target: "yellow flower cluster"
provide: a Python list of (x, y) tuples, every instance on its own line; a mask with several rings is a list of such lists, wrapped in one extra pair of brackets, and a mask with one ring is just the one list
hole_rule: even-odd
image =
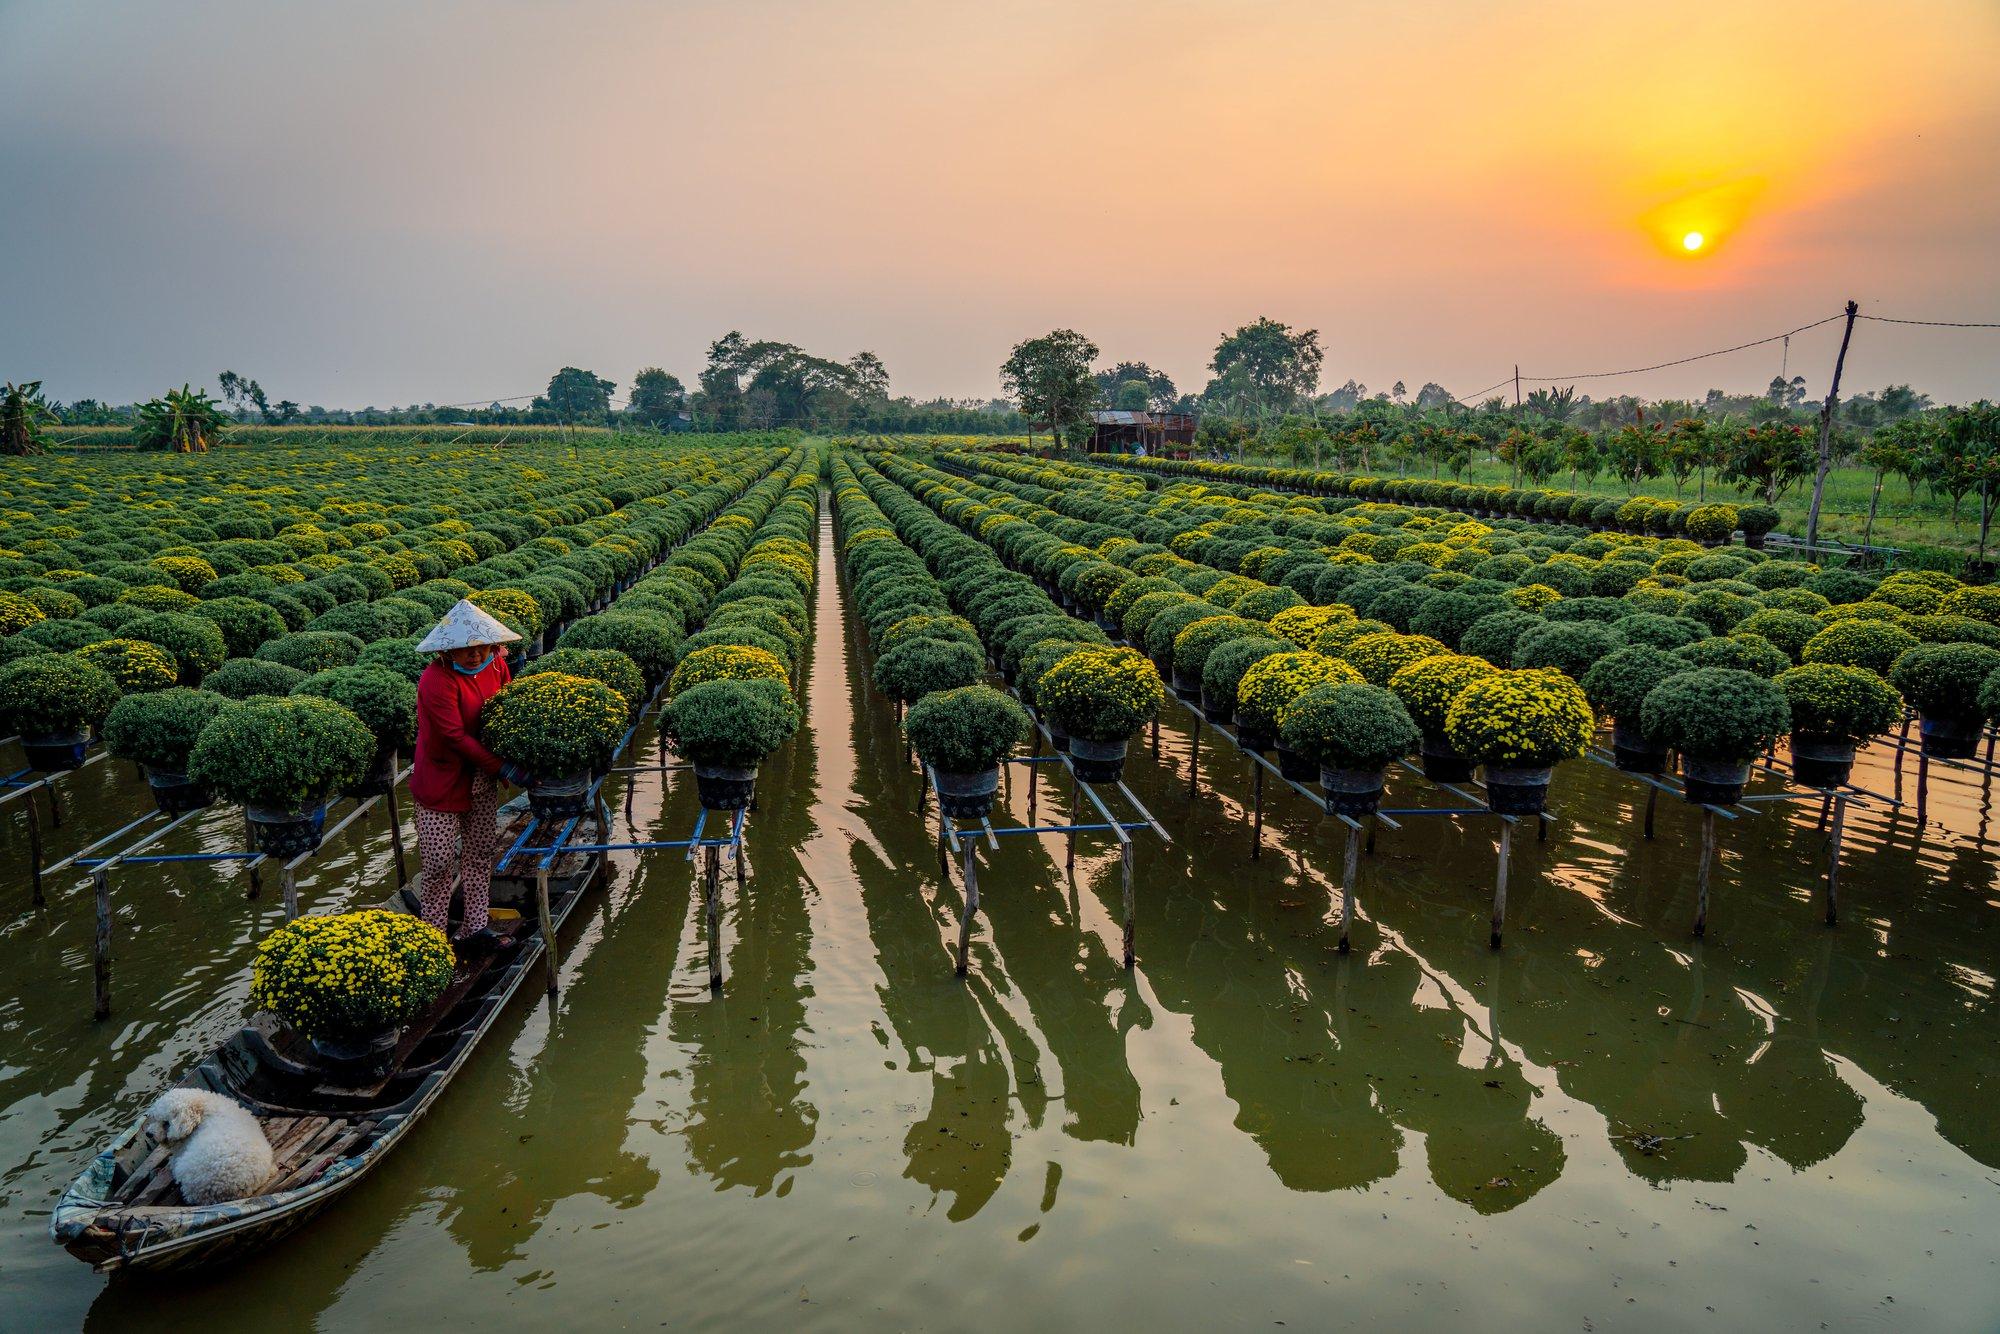
[(1166, 696), (1156, 668), (1146, 657), (1130, 649), (1093, 647), (1076, 650), (1060, 659), (1036, 682), (1036, 701), (1069, 735), (1109, 742), (1127, 738), (1156, 715)]
[(1596, 719), (1581, 687), (1558, 669), (1504, 671), (1475, 681), (1458, 694), (1446, 714), (1445, 731), (1452, 747), (1477, 763), (1511, 767), (1545, 767), (1584, 755), (1596, 734)]
[(1412, 718), (1427, 736), (1443, 736), (1449, 708), (1462, 691), (1476, 681), (1496, 674), (1498, 669), (1483, 659), (1467, 655), (1443, 654), (1420, 659), (1398, 670), (1388, 681), (1388, 688), (1401, 699)]
[(1362, 677), (1351, 665), (1313, 651), (1272, 654), (1252, 665), (1239, 681), (1236, 713), (1241, 724), (1254, 730), (1275, 736), (1279, 712), (1301, 694), (1317, 685), (1362, 684)]
[(178, 665), (171, 653), (149, 642), (129, 639), (109, 639), (75, 650), (74, 656), (110, 675), (123, 693), (130, 694), (165, 689), (176, 684), (178, 677)]
[(1531, 584), (1507, 589), (1504, 595), (1518, 607), (1524, 610), (1538, 612), (1555, 602), (1561, 600), (1561, 595), (1556, 589), (1544, 584)]
[(467, 598), (473, 605), (531, 636), (539, 632), (543, 625), (542, 611), (535, 598), (524, 590), (509, 588), (474, 590)]
[(1304, 649), (1310, 648), (1323, 630), (1333, 623), (1356, 620), (1354, 612), (1344, 605), (1321, 606), (1301, 605), (1281, 610), (1270, 619), (1269, 626), (1274, 633)]
[(436, 1000), (450, 983), (454, 965), (451, 946), (442, 932), (407, 914), (372, 909), (342, 914), (299, 918), (277, 929), (260, 944), (253, 965), (251, 1001), (309, 1037), (335, 1041), (360, 1039), (410, 1020)]
[(668, 686), (668, 697), (676, 696), (689, 687), (710, 681), (726, 679), (754, 680), (758, 679), (789, 680), (789, 673), (783, 662), (768, 650), (740, 645), (719, 645), (696, 650), (681, 661), (673, 673)]
[(1363, 635), (1349, 641), (1341, 650), (1339, 656), (1356, 669), (1367, 683), (1384, 687), (1398, 671), (1416, 661), (1451, 652), (1443, 643), (1427, 636), (1382, 632)]

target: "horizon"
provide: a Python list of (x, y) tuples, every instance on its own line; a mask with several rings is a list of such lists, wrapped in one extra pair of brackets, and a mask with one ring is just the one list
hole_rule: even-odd
[[(1491, 381), (1574, 385), (1594, 398), (1758, 394), (1781, 369), (1825, 394), (1839, 324), (1728, 356), (1597, 383), (1585, 377), (1769, 337), (1861, 303), (1863, 316), (1970, 322), (2000, 317), (2000, 191), (1983, 165), (2000, 129), (2000, 95), (1985, 74), (2000, 43), (2000, 12), (1975, 0), (1937, 0), (1885, 14), (1860, 3), (1771, 0), (1657, 29), (1647, 16), (1552, 0), (1502, 16), (1435, 7), (1104, 3), (1082, 11), (1024, 0), (971, 12), (903, 3), (758, 6), (506, 3), (270, 10), (234, 0), (174, 6), (29, 1), (0, 13), (0, 74), (14, 91), (0, 152), (15, 182), (0, 217), (23, 267), (0, 340), (4, 378), (41, 381), (52, 398), (132, 402), (231, 368), (304, 405), (480, 404), (541, 391), (557, 366), (585, 366), (627, 388), (637, 367), (662, 365), (692, 387), (708, 343), (731, 328), (833, 357), (878, 352), (898, 397), (991, 399), (1010, 346), (1058, 327), (1078, 329), (1111, 361), (1146, 360), (1198, 394), (1217, 337), (1262, 315), (1322, 333), (1322, 387), (1436, 383), (1473, 402)], [(1904, 382), (1944, 403), (1995, 397), (2000, 332), (1867, 322), (1856, 328), (1843, 394)]]

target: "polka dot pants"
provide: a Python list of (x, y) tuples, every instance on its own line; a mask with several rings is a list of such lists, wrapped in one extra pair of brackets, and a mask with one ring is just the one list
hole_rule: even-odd
[(462, 934), (472, 934), (488, 924), (489, 891), (496, 845), (497, 787), (494, 779), (482, 774), (473, 779), (469, 809), (464, 813), (434, 811), (418, 804), (416, 810), (418, 845), (422, 868), (421, 916), (425, 922), (447, 932), (450, 904), (455, 880), (463, 898)]

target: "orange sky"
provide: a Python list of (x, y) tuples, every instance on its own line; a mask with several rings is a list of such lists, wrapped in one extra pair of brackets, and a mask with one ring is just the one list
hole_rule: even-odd
[[(0, 338), (7, 376), (43, 376), (57, 396), (131, 397), (232, 365), (286, 397), (344, 405), (521, 394), (568, 361), (626, 382), (637, 365), (662, 363), (692, 381), (707, 341), (731, 327), (841, 355), (866, 345), (885, 356), (900, 392), (986, 395), (1009, 343), (1060, 324), (1084, 330), (1111, 356), (1150, 359), (1196, 390), (1217, 333), (1261, 314), (1322, 329), (1328, 384), (1439, 381), (1466, 394), (1512, 372), (1564, 374), (1659, 361), (1804, 324), (1856, 297), (1868, 312), (1945, 319), (2000, 320), (1999, 9), (1991, 0), (1768, 0), (1684, 9), (1599, 3), (981, 3), (567, 3), (115, 4), (29, 2), (0, 7), (0, 150), (9, 179), (41, 186), (0, 200), (9, 253), (36, 257)], [(1862, 326), (1849, 364), (1854, 388), (1907, 379), (1943, 397), (2000, 396), (2000, 335)], [(1591, 393), (1760, 388), (1780, 364), (1773, 348), (1657, 375), (1583, 385)], [(1794, 340), (1791, 367), (1822, 393), (1832, 346), (1824, 329)], [(1710, 238), (1695, 259), (1678, 246), (1689, 228)], [(216, 71), (189, 91), (190, 62)]]

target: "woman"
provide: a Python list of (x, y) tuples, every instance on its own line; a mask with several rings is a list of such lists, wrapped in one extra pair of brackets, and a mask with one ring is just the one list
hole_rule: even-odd
[(512, 680), (501, 645), (521, 637), (468, 601), (460, 601), (418, 646), (419, 651), (436, 654), (418, 683), (418, 727), (410, 789), (415, 805), (422, 874), (421, 918), (447, 934), (454, 880), (462, 894), (463, 914), (456, 948), (463, 958), (512, 947), (512, 938), (494, 933), (488, 925), (489, 892), (496, 841), (497, 780), (518, 781), (520, 775), (479, 743), (477, 731), (483, 705)]

